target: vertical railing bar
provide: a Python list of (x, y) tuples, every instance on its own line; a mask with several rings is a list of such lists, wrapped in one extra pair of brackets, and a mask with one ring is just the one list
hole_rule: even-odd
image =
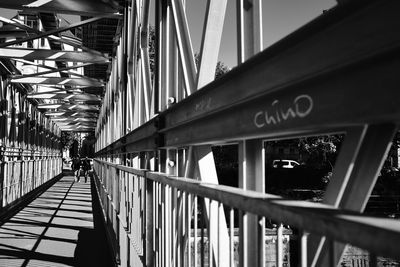
[(182, 222), (185, 217), (184, 216), (182, 208), (183, 203), (183, 199), (182, 196), (183, 192), (179, 190), (178, 191), (178, 200), (176, 218), (176, 227), (178, 232), (176, 236), (177, 241), (176, 252), (177, 266), (181, 266), (181, 260), (180, 256), (182, 241), (181, 243), (182, 237), (182, 230), (183, 232)]
[(154, 259), (153, 263), (154, 262), (157, 267), (158, 265), (158, 252), (157, 243), (158, 238), (157, 233), (157, 219), (158, 221), (157, 215), (158, 217), (157, 210), (157, 188), (157, 184), (154, 180), (152, 183), (153, 183), (153, 215), (154, 213), (153, 220), (153, 243)]
[(187, 219), (186, 223), (187, 223), (186, 229), (187, 227), (186, 234), (186, 240), (187, 247), (186, 251), (187, 262), (187, 266), (191, 266), (191, 225), (192, 218), (191, 205), (191, 196), (188, 192), (186, 196), (187, 198)]
[(247, 250), (245, 249), (248, 245), (247, 246), (248, 239), (246, 234), (247, 232), (247, 227), (246, 229), (247, 223), (246, 224), (248, 215), (245, 211), (241, 210), (239, 213), (241, 218), (240, 219), (241, 222), (239, 226), (239, 264), (243, 264), (243, 267), (248, 267), (247, 261)]
[(157, 183), (157, 216), (158, 220), (157, 224), (158, 230), (158, 262), (159, 266), (162, 266), (162, 259), (163, 255), (162, 248), (162, 226), (161, 222), (162, 218), (161, 205), (161, 194), (162, 188), (161, 190), (161, 185), (158, 181)]
[(218, 202), (217, 213), (217, 226), (218, 224), (217, 231), (217, 238), (218, 236), (217, 243), (217, 258), (216, 263), (217, 261), (219, 267), (220, 266), (222, 265), (220, 254), (221, 254), (221, 242), (220, 238), (221, 232), (220, 225), (221, 227), (220, 219), (221, 221), (221, 215), (220, 213), (222, 209), (222, 205), (221, 202)]
[[(198, 219), (198, 198), (196, 194), (194, 197), (194, 230), (193, 234), (194, 238), (194, 267), (197, 267), (198, 265), (197, 260), (198, 258), (197, 253), (198, 255), (197, 237)], [(202, 239), (201, 241), (203, 241)]]
[(282, 267), (283, 265), (283, 227), (282, 223), (280, 223), (277, 229), (277, 237), (276, 248), (277, 253), (276, 257), (277, 261), (277, 265), (278, 267)]
[(204, 267), (205, 265), (205, 258), (206, 254), (205, 249), (205, 211), (205, 202), (204, 198), (202, 198), (200, 203), (201, 211), (201, 230), (200, 237), (201, 235), (200, 244), (200, 254), (201, 266)]
[(208, 257), (208, 261), (209, 267), (213, 266), (213, 259), (212, 261), (213, 255), (213, 236), (214, 234), (212, 230), (212, 225), (214, 224), (213, 220), (214, 221), (213, 209), (212, 205), (214, 201), (211, 199), (209, 199), (209, 211), (208, 230), (208, 238), (209, 248), (208, 253), (209, 253)]
[(166, 207), (167, 205), (166, 214), (167, 214), (166, 221), (167, 227), (166, 225), (167, 243), (167, 260), (168, 258), (167, 266), (171, 266), (173, 255), (172, 253), (174, 244), (173, 245), (173, 240), (171, 230), (172, 224), (172, 207), (173, 209), (172, 200), (172, 187), (168, 185), (167, 184)]
[(180, 218), (184, 218), (182, 212), (181, 213), (182, 197), (182, 193), (181, 191), (176, 189), (177, 193), (176, 196), (178, 201), (177, 202), (176, 213), (174, 217), (175, 217), (175, 229), (177, 232), (175, 235), (176, 242), (175, 253), (176, 262), (176, 266), (180, 266), (180, 253), (181, 239), (181, 235), (182, 227), (180, 227), (179, 217)]
[(300, 241), (300, 259), (301, 267), (307, 267), (307, 249), (308, 235), (309, 235), (308, 233), (303, 231), (301, 234)]
[(229, 242), (229, 256), (230, 262), (229, 266), (234, 266), (234, 209), (232, 208), (230, 208), (229, 219), (230, 219), (229, 230), (230, 237)]
[(165, 223), (166, 217), (165, 211), (165, 207), (166, 195), (165, 197), (166, 191), (166, 187), (163, 183), (162, 185), (161, 196), (161, 211), (162, 213), (161, 224), (160, 224), (162, 228), (162, 265), (163, 267), (166, 266), (166, 235), (165, 231), (166, 227)]
[(175, 237), (177, 232), (176, 226), (176, 222), (177, 202), (177, 193), (176, 188), (174, 188), (170, 187), (170, 194), (169, 198), (170, 208), (170, 217), (169, 215), (170, 227), (169, 235), (170, 241), (170, 249), (171, 247), (170, 254), (171, 264), (172, 266), (176, 266), (177, 261), (176, 256), (176, 246), (177, 246)]
[(265, 242), (265, 217), (259, 217), (259, 222), (258, 245), (258, 249), (259, 263), (258, 263), (260, 267), (264, 267), (265, 265)]
[(187, 229), (186, 227), (186, 223), (188, 216), (186, 207), (187, 203), (187, 194), (184, 190), (181, 193), (181, 199), (182, 203), (180, 207), (181, 211), (181, 216), (178, 217), (180, 220), (181, 229), (179, 239), (179, 246), (180, 248), (178, 252), (179, 252), (179, 266), (184, 266), (185, 264), (184, 256), (185, 244), (185, 238)]

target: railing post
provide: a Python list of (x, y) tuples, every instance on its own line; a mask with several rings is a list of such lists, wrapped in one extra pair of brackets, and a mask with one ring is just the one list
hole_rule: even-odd
[(20, 165), (19, 168), (19, 194), (18, 198), (21, 198), (19, 197), (23, 196), (24, 191), (23, 188), (24, 178), (24, 174), (23, 161), (20, 161), (19, 164)]
[(146, 203), (145, 207), (145, 266), (154, 266), (154, 258), (153, 233), (154, 225), (153, 216), (154, 218), (153, 209), (153, 181), (149, 179), (147, 179), (146, 175), (146, 171), (144, 175), (146, 189), (145, 202)]
[(1, 209), (4, 205), (3, 204), (4, 188), (5, 172), (5, 162), (3, 161), (1, 161), (0, 166), (0, 207)]
[[(260, 138), (255, 140), (244, 140), (239, 143), (239, 187), (243, 189), (264, 192), (265, 190), (265, 159), (264, 142)], [(239, 234), (240, 254), (241, 252), (240, 262), (245, 266), (264, 266), (265, 258), (265, 224), (263, 218), (260, 219), (258, 216), (248, 213), (241, 215), (239, 225), (240, 229)], [(257, 241), (254, 246), (253, 240)]]

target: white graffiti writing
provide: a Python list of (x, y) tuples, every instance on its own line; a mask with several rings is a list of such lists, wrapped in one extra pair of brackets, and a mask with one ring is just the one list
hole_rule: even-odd
[(313, 99), (308, 95), (299, 95), (294, 99), (292, 103), (289, 107), (285, 107), (281, 106), (278, 100), (274, 100), (271, 104), (271, 107), (266, 110), (257, 112), (254, 116), (254, 123), (257, 128), (261, 128), (267, 125), (272, 124), (276, 124), (280, 123), (289, 119), (299, 118), (303, 118), (309, 115), (313, 108)]
[(207, 110), (211, 108), (211, 103), (212, 99), (210, 98), (206, 99), (204, 99), (200, 101), (201, 102), (195, 104), (195, 110), (198, 111), (202, 111)]

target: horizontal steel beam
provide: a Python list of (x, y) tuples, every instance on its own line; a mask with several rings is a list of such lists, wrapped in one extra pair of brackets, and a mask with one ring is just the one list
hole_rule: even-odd
[(60, 85), (83, 86), (87, 86), (100, 87), (104, 85), (104, 82), (95, 79), (89, 78), (76, 78), (54, 77), (31, 77), (23, 78), (25, 77), (21, 78), (15, 78), (10, 80), (11, 83), (32, 84), (41, 84), (56, 85)]
[(44, 113), (45, 116), (58, 116), (77, 117), (96, 117), (98, 116), (98, 112), (94, 111), (84, 111), (78, 110), (80, 111), (49, 111)]
[(39, 72), (31, 74), (19, 75), (15, 75), (11, 76), (12, 78), (29, 77), (34, 77), (39, 76), (56, 73), (61, 73), (69, 75), (73, 77), (85, 77), (85, 76), (78, 73), (72, 72), (67, 70), (71, 70), (81, 68), (88, 66), (90, 66), (94, 63), (84, 63), (86, 64), (81, 64), (73, 66), (71, 66), (63, 68), (53, 68), (45, 65), (37, 64), (36, 65), (36, 66), (41, 67), (43, 67), (47, 69), (52, 69), (48, 71)]
[(59, 111), (75, 111), (73, 110), (82, 111), (87, 111), (92, 110), (96, 111), (100, 109), (99, 108), (97, 105), (74, 104), (56, 103), (52, 103), (50, 104), (38, 104), (37, 108), (40, 109), (56, 109)]
[(28, 94), (26, 98), (44, 99), (58, 99), (72, 101), (99, 101), (101, 100), (99, 96), (90, 94), (81, 94), (61, 93), (55, 93), (47, 92), (45, 93), (38, 93)]
[(96, 122), (96, 117), (92, 116), (93, 117), (85, 116), (87, 117), (83, 116), (72, 117), (66, 116), (58, 116), (53, 118), (52, 117), (52, 121), (68, 122), (69, 121), (85, 121)]
[(375, 1), (366, 6), (339, 6), (233, 70), (220, 79), (206, 86), (160, 115), (165, 121), (165, 126), (161, 131), (165, 137), (165, 147), (170, 147), (264, 137), (290, 136), (335, 131), (351, 126), (369, 123), (400, 122), (400, 105), (398, 105), (400, 77), (397, 71), (400, 67), (400, 22), (396, 11), (400, 9), (400, 1)]
[(109, 59), (101, 55), (88, 52), (68, 51), (62, 51), (42, 49), (37, 49), (15, 48), (0, 48), (0, 58), (14, 59), (14, 58), (27, 60), (30, 61), (36, 60), (59, 61), (73, 62), (92, 63), (108, 63)]
[(127, 134), (122, 138), (116, 141), (102, 150), (101, 150), (96, 153), (96, 157), (103, 155), (114, 154), (127, 153), (127, 152), (131, 153), (143, 151), (154, 151), (161, 145), (162, 139), (158, 134), (159, 121), (158, 118), (154, 118), (138, 128), (131, 132)]

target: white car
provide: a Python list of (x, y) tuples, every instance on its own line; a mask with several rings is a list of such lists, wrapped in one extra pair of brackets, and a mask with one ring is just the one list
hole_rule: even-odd
[(272, 167), (275, 168), (293, 168), (300, 165), (297, 161), (284, 159), (282, 160), (273, 160)]

